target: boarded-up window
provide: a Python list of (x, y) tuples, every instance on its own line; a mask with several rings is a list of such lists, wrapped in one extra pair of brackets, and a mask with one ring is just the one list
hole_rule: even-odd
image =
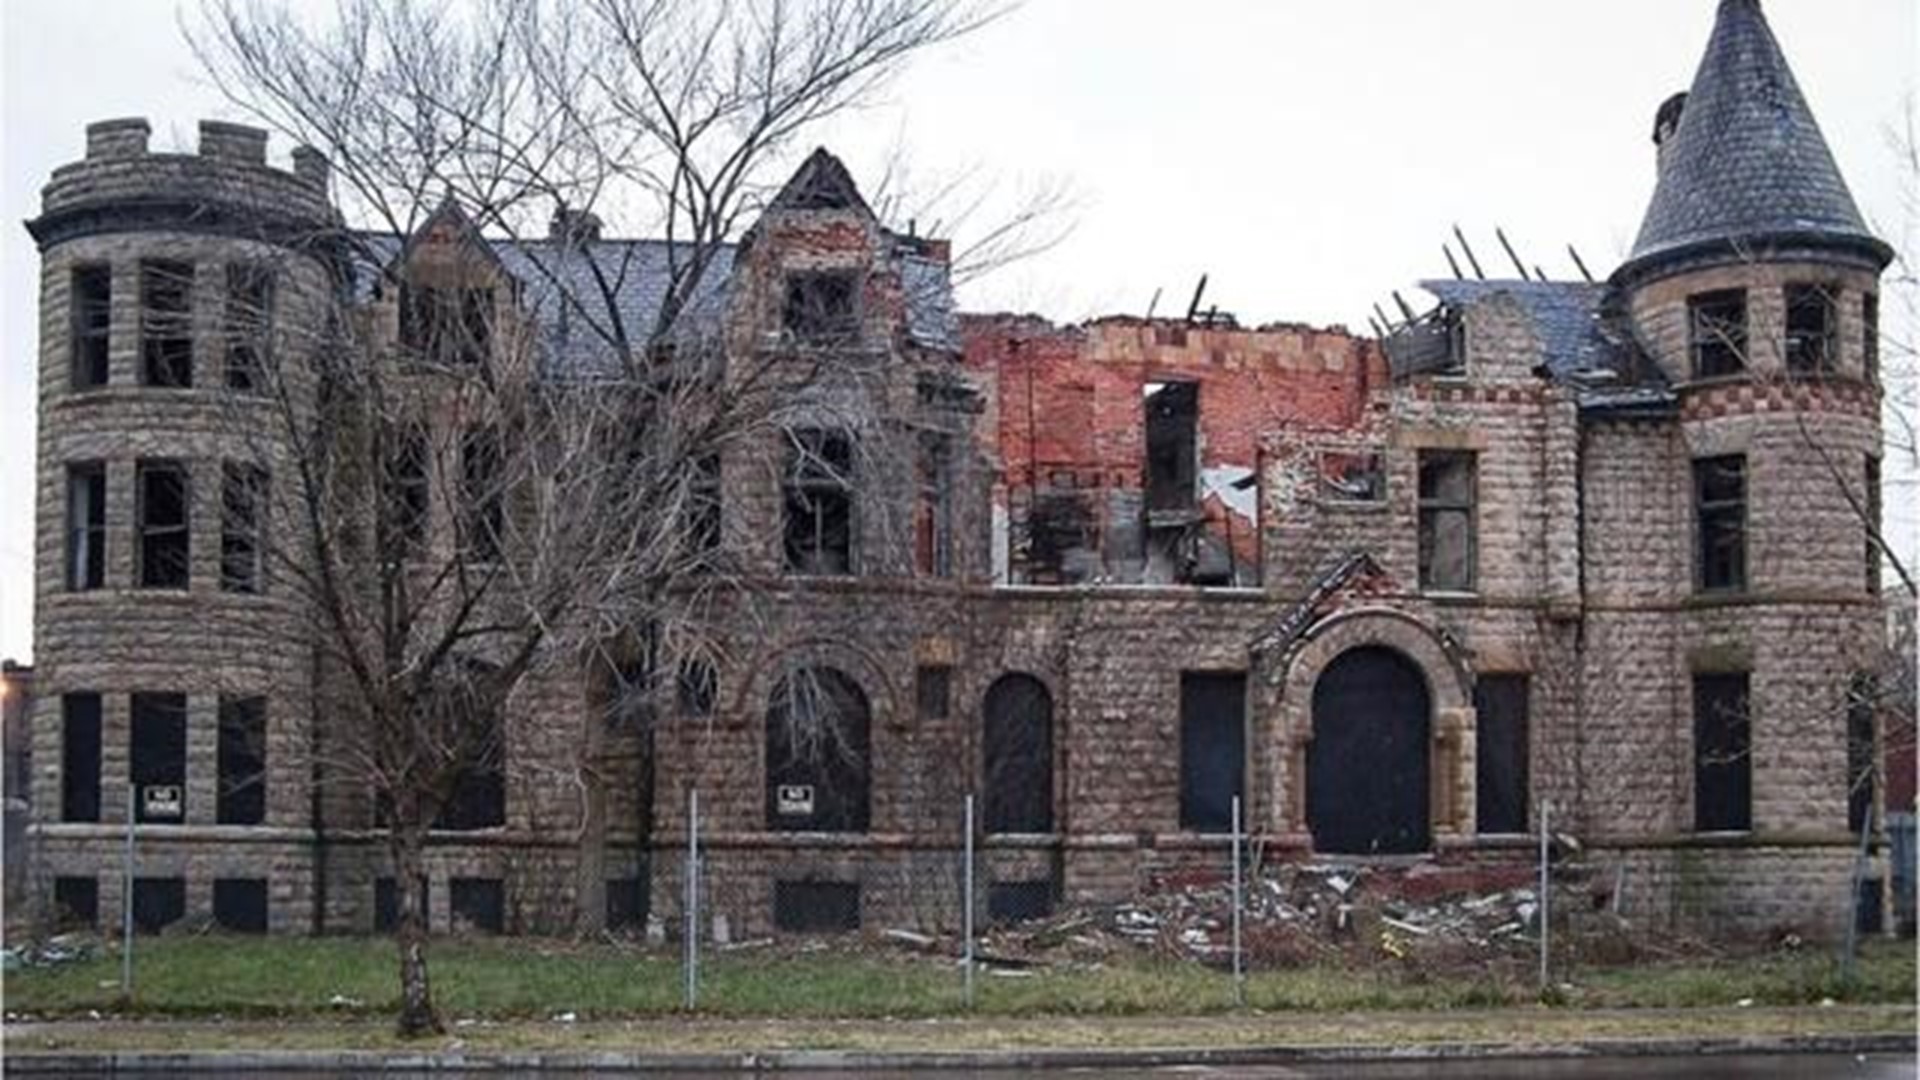
[(770, 696), (766, 725), (766, 812), (769, 829), (783, 831), (866, 832), (870, 816), (870, 711), (866, 695), (852, 679), (835, 669), (799, 668), (781, 677)]
[(1729, 591), (1743, 589), (1746, 583), (1745, 535), (1746, 507), (1744, 455), (1727, 455), (1694, 460), (1693, 465), (1696, 530), (1696, 587), (1702, 591)]
[(186, 588), (189, 580), (190, 554), (190, 490), (187, 470), (181, 462), (164, 460), (141, 460), (137, 467), (137, 539), (140, 587), (153, 588)]
[(156, 932), (182, 918), (185, 913), (185, 882), (182, 877), (164, 878), (134, 878), (132, 903), (134, 922), (138, 930), (144, 933)]
[(788, 467), (784, 487), (784, 545), (786, 569), (795, 573), (815, 575), (851, 575), (854, 566), (853, 441), (844, 433), (816, 430), (799, 430), (791, 433)]
[(265, 577), (265, 526), (269, 487), (268, 474), (264, 468), (252, 464), (227, 463), (223, 466), (222, 489), (221, 585), (224, 591), (250, 593), (261, 592)]
[(1690, 348), (1694, 378), (1707, 378), (1739, 374), (1746, 366), (1746, 294), (1744, 290), (1734, 289), (1698, 294), (1688, 298)]
[(784, 932), (807, 933), (835, 933), (857, 931), (861, 924), (861, 891), (858, 883), (817, 881), (776, 881), (774, 887), (774, 920), (776, 929)]
[(221, 824), (254, 825), (264, 822), (266, 785), (266, 698), (257, 697), (221, 698), (217, 752), (217, 821)]
[(1210, 832), (1230, 830), (1232, 800), (1243, 793), (1245, 674), (1182, 672), (1180, 686), (1181, 753), (1180, 823), (1183, 828)]
[(1048, 833), (1054, 827), (1052, 704), (1046, 685), (1028, 674), (1008, 674), (995, 681), (984, 698), (984, 827), (988, 833)]
[(191, 296), (195, 268), (191, 263), (167, 260), (145, 260), (140, 264), (142, 373), (144, 384), (149, 386), (185, 388), (193, 386), (193, 362)]
[(1524, 833), (1528, 828), (1529, 778), (1529, 678), (1523, 674), (1481, 674), (1475, 682), (1475, 704), (1477, 717), (1476, 806), (1478, 831), (1483, 834)]
[(798, 271), (787, 274), (783, 321), (784, 328), (797, 339), (814, 344), (843, 343), (857, 338), (859, 330), (858, 297), (859, 283), (857, 275), (846, 271)]
[(97, 879), (93, 877), (59, 876), (54, 879), (54, 919), (57, 926), (74, 925), (86, 927), (97, 926), (99, 914)]
[(106, 481), (105, 465), (98, 462), (82, 462), (68, 466), (67, 515), (67, 587), (71, 592), (100, 588), (104, 583), (105, 551), (105, 503)]
[(1146, 384), (1145, 418), (1147, 506), (1149, 510), (1186, 510), (1193, 506), (1197, 479), (1197, 436), (1199, 416), (1199, 386), (1192, 382), (1166, 382)]
[(1696, 831), (1744, 831), (1751, 828), (1751, 740), (1747, 673), (1715, 673), (1693, 675), (1694, 731), (1694, 791)]
[(70, 282), (71, 386), (78, 390), (106, 386), (109, 380), (109, 346), (111, 322), (111, 275), (109, 266), (94, 264), (76, 267), (72, 272)]
[(1875, 791), (1874, 780), (1876, 753), (1875, 711), (1878, 700), (1878, 680), (1869, 672), (1859, 672), (1853, 676), (1848, 689), (1846, 726), (1848, 774), (1847, 798), (1849, 831), (1857, 833), (1869, 826)]
[(228, 265), (223, 314), (223, 330), (225, 338), (225, 382), (229, 389), (245, 393), (260, 392), (266, 390), (266, 366), (268, 362), (269, 336), (274, 280), (271, 268), (254, 264)]
[(213, 881), (213, 916), (215, 924), (225, 930), (244, 933), (265, 933), (268, 928), (268, 892), (265, 878), (223, 878)]
[(1837, 366), (1834, 333), (1836, 321), (1835, 290), (1828, 286), (1801, 284), (1787, 286), (1785, 290), (1786, 321), (1784, 346), (1786, 367), (1790, 374), (1807, 375), (1830, 373)]
[(1421, 451), (1418, 458), (1419, 533), (1418, 540), (1419, 577), (1422, 589), (1442, 591), (1468, 591), (1476, 587), (1477, 551), (1476, 527), (1477, 463), (1473, 452), (1453, 451)]
[(505, 928), (505, 899), (503, 882), (496, 878), (452, 878), (449, 884), (449, 909), (455, 933), (474, 930), (494, 934), (503, 933)]
[(71, 822), (97, 822), (100, 816), (101, 794), (101, 696), (96, 693), (69, 693), (62, 697), (62, 789), (61, 820)]
[[(134, 693), (130, 699), (130, 769), (132, 781), (136, 788), (136, 820), (179, 823), (185, 816), (187, 697), (177, 693)], [(170, 803), (164, 791), (155, 789), (170, 789), (177, 798)]]

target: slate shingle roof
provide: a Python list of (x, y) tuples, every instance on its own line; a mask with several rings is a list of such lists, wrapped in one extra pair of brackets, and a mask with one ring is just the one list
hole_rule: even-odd
[(1656, 187), (1629, 260), (1630, 267), (1706, 243), (1785, 239), (1833, 242), (1865, 249), (1885, 261), (1886, 247), (1869, 233), (1760, 8), (1759, 0), (1722, 0), (1711, 37), (1664, 157)]

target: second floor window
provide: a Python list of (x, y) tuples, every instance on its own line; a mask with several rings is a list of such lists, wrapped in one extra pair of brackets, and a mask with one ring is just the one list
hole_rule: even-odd
[(791, 572), (816, 575), (846, 575), (854, 572), (853, 441), (844, 433), (816, 430), (791, 432), (788, 466), (784, 486), (784, 543), (786, 568)]
[(70, 592), (101, 588), (104, 583), (105, 541), (105, 501), (106, 477), (104, 465), (95, 461), (69, 465), (67, 503), (67, 586)]
[(1746, 509), (1744, 455), (1727, 455), (1694, 460), (1693, 466), (1696, 528), (1696, 587), (1702, 591), (1730, 591), (1742, 589), (1746, 583), (1746, 550), (1745, 537)]
[(505, 517), (504, 472), (500, 439), (497, 430), (489, 426), (478, 426), (468, 430), (462, 440), (462, 480), (465, 511), (463, 549), (469, 558), (482, 562), (496, 560), (501, 552)]
[(449, 288), (403, 284), (400, 291), (399, 334), (401, 345), (422, 359), (437, 364), (478, 365), (490, 356), (494, 317), (493, 290), (485, 288)]
[(1879, 375), (1880, 334), (1879, 329), (1879, 299), (1877, 293), (1869, 292), (1862, 295), (1862, 350), (1863, 378), (1869, 382), (1877, 382)]
[(268, 353), (270, 320), (273, 295), (273, 276), (268, 268), (251, 264), (237, 264), (228, 267), (223, 322), (225, 341), (225, 381), (229, 389), (244, 392), (263, 391)]
[(858, 309), (858, 278), (854, 273), (845, 271), (806, 271), (787, 274), (783, 314), (783, 328), (794, 337), (808, 343), (828, 343), (849, 341), (857, 337), (859, 328)]
[(72, 386), (75, 390), (105, 386), (109, 380), (109, 349), (111, 318), (111, 272), (106, 265), (87, 265), (74, 268), (71, 283)]
[(136, 493), (138, 585), (149, 588), (186, 588), (189, 580), (190, 550), (190, 490), (187, 470), (180, 461), (148, 460), (138, 464)]
[(1690, 350), (1694, 378), (1708, 378), (1740, 374), (1746, 367), (1746, 294), (1744, 290), (1734, 289), (1697, 294), (1688, 299)]
[(194, 268), (191, 263), (172, 260), (146, 260), (140, 264), (142, 368), (144, 383), (149, 386), (185, 388), (193, 386), (193, 354), (191, 302)]
[(1790, 285), (1785, 289), (1786, 323), (1784, 347), (1786, 369), (1793, 375), (1830, 374), (1836, 367), (1834, 341), (1835, 313), (1834, 292), (1830, 287), (1819, 285)]
[(1421, 589), (1441, 591), (1470, 591), (1476, 586), (1476, 455), (1469, 451), (1421, 451), (1418, 460), (1418, 562)]
[(228, 463), (223, 467), (221, 561), (221, 588), (226, 591), (252, 593), (261, 591), (264, 575), (264, 554), (263, 532), (267, 508), (268, 480), (266, 470), (255, 465)]

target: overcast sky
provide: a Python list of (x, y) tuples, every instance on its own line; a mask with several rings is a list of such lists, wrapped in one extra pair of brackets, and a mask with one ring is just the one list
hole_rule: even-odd
[[(1487, 264), (1500, 256), (1492, 229), (1501, 224), (1526, 260), (1561, 278), (1575, 275), (1564, 249), (1571, 242), (1597, 276), (1612, 270), (1629, 247), (1653, 183), (1652, 115), (1663, 98), (1689, 84), (1713, 19), (1714, 0), (1366, 0), (1291, 2), (1030, 0), (1003, 21), (920, 60), (879, 105), (844, 118), (819, 137), (866, 179), (898, 144), (922, 177), (971, 172), (1010, 194), (1036, 183), (1066, 183), (1078, 196), (1072, 235), (1055, 250), (979, 283), (961, 298), (970, 309), (1031, 309), (1064, 321), (1110, 312), (1143, 313), (1159, 289), (1162, 311), (1183, 309), (1200, 273), (1211, 275), (1208, 298), (1249, 324), (1277, 320), (1364, 326), (1370, 305), (1448, 271), (1439, 247), (1457, 221)], [(200, 78), (179, 33), (176, 5), (145, 0), (6, 0), (0, 5), (6, 214), (0, 384), (0, 656), (30, 658), (37, 254), (18, 222), (38, 214), (38, 189), (53, 166), (82, 157), (86, 122), (142, 114), (153, 122), (155, 148), (191, 148), (197, 119), (232, 115)], [(1770, 0), (1766, 11), (1862, 210), (1881, 235), (1898, 243), (1905, 223), (1889, 131), (1915, 93), (1920, 36), (1914, 0)], [(1905, 550), (1916, 548), (1915, 490), (1888, 493)]]

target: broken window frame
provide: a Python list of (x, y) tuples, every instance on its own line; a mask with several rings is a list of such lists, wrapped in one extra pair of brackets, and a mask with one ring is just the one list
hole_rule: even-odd
[[(174, 459), (140, 459), (136, 467), (136, 542), (137, 586), (144, 589), (188, 589), (191, 579), (192, 488), (190, 471), (184, 462)], [(177, 484), (177, 492), (166, 501), (178, 505), (178, 517), (154, 520), (162, 507), (162, 485), (171, 482)]]
[(915, 509), (915, 560), (917, 572), (923, 576), (944, 579), (953, 577), (953, 486), (954, 480), (953, 439), (942, 433), (925, 433), (919, 440), (916, 468), (917, 490)]
[(418, 551), (427, 543), (432, 513), (432, 450), (426, 430), (418, 425), (404, 425), (392, 430), (392, 441), (384, 460), (381, 493), (380, 529), (384, 535), (379, 545), (384, 554), (404, 557)]
[[(185, 823), (188, 814), (187, 753), (188, 699), (186, 694), (174, 692), (134, 692), (129, 699), (129, 782), (136, 788), (135, 817), (136, 822)], [(149, 817), (146, 795), (148, 787), (175, 786), (181, 793), (181, 813), (179, 817)]]
[(110, 382), (110, 350), (112, 315), (112, 269), (107, 263), (81, 263), (72, 268), (69, 279), (70, 386), (76, 391), (104, 388)]
[[(1419, 451), (1417, 457), (1418, 573), (1422, 592), (1455, 593), (1472, 593), (1478, 588), (1477, 512), (1478, 494), (1478, 453), (1470, 450), (1431, 449)], [(1438, 562), (1439, 550), (1448, 522), (1457, 522), (1465, 549), (1460, 556), (1460, 571), (1457, 576), (1443, 576)], [(1454, 467), (1464, 470), (1464, 495), (1445, 494), (1439, 470)]]
[(1725, 289), (1693, 294), (1686, 300), (1689, 332), (1689, 354), (1693, 379), (1707, 379), (1737, 376), (1745, 373), (1747, 365), (1747, 293), (1745, 289)]
[(1143, 482), (1145, 504), (1149, 514), (1191, 512), (1197, 507), (1199, 475), (1200, 382), (1168, 379), (1147, 382), (1143, 386)]
[(276, 283), (272, 268), (262, 263), (235, 263), (227, 265), (222, 315), (224, 346), (224, 379), (227, 389), (241, 393), (263, 393), (267, 390), (266, 379), (271, 353), (272, 314)]
[(856, 440), (849, 433), (835, 429), (807, 428), (788, 432), (789, 454), (783, 489), (783, 543), (785, 571), (804, 576), (855, 576), (858, 572), (858, 509), (854, 494)]
[(448, 287), (402, 281), (399, 286), (397, 340), (402, 350), (414, 361), (447, 367), (478, 367), (487, 362), (492, 356), (496, 304), (493, 288), (482, 286)]
[(102, 791), (103, 700), (99, 693), (82, 691), (62, 694), (61, 743), (61, 797), (60, 820), (64, 822), (99, 822), (101, 815)]
[[(1386, 455), (1381, 450), (1322, 447), (1315, 452), (1315, 489), (1320, 503), (1345, 506), (1381, 506), (1386, 504), (1388, 483)], [(1356, 493), (1344, 478), (1356, 474), (1371, 480), (1365, 489)], [(1351, 468), (1352, 462), (1371, 460), (1372, 470)], [(1349, 466), (1344, 472), (1335, 472), (1340, 463), (1339, 459), (1347, 459)]]
[(1477, 675), (1473, 694), (1476, 713), (1476, 830), (1481, 835), (1525, 834), (1529, 832), (1530, 788), (1530, 678), (1526, 673), (1494, 672)]
[(262, 695), (239, 697), (222, 696), (220, 700), (216, 754), (216, 823), (224, 825), (260, 825), (265, 823), (267, 784), (267, 699)]
[(251, 463), (224, 462), (222, 474), (221, 590), (226, 592), (257, 594), (265, 592), (267, 543), (266, 522), (270, 491), (270, 479), (266, 468)]
[(1701, 833), (1744, 833), (1752, 830), (1752, 749), (1750, 675), (1745, 672), (1696, 672), (1692, 678), (1693, 699), (1694, 831)]
[(145, 259), (139, 265), (141, 325), (141, 369), (143, 386), (163, 388), (190, 388), (194, 385), (193, 324), (194, 265), (190, 262), (172, 259)]
[(106, 467), (102, 461), (71, 462), (67, 468), (67, 513), (66, 585), (68, 591), (88, 591), (104, 587), (106, 555), (105, 503), (106, 499)]
[(1811, 283), (1789, 283), (1783, 289), (1784, 317), (1783, 362), (1788, 375), (1798, 377), (1831, 376), (1837, 369), (1838, 289), (1831, 285)]
[(844, 346), (858, 343), (861, 335), (861, 306), (862, 276), (858, 270), (813, 270), (787, 270), (784, 280), (781, 326), (786, 337), (801, 344), (817, 346)]
[(1694, 569), (1695, 591), (1701, 593), (1738, 593), (1747, 589), (1747, 510), (1745, 455), (1735, 454), (1696, 458), (1692, 463), (1694, 522)]

